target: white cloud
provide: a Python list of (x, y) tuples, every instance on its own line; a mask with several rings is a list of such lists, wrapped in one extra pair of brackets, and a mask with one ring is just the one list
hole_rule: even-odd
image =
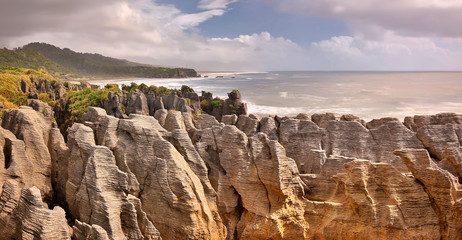
[[(240, 36), (235, 38), (208, 38), (198, 35), (194, 30), (199, 24), (212, 18), (226, 13), (228, 5), (235, 0), (200, 1), (202, 10), (196, 13), (186, 14), (172, 5), (160, 5), (150, 0), (83, 0), (78, 2), (53, 0), (20, 0), (8, 2), (0, 0), (0, 46), (17, 47), (33, 41), (45, 42), (83, 52), (95, 52), (110, 56), (159, 65), (191, 67), (201, 70), (381, 70), (462, 70), (462, 42), (461, 38), (427, 38), (419, 36), (408, 36), (394, 30), (384, 30), (384, 26), (379, 24), (363, 26), (355, 22), (359, 29), (367, 29), (380, 32), (380, 38), (373, 38), (361, 32), (352, 36), (340, 36), (314, 43), (306, 50), (288, 39), (273, 36), (266, 32)], [(298, 4), (300, 8), (311, 6), (310, 11), (321, 10), (332, 15), (336, 12), (348, 16), (355, 12), (364, 12), (372, 8), (366, 4), (361, 8), (339, 0), (321, 1), (293, 0), (293, 4)], [(430, 3), (441, 9), (459, 7), (460, 3), (450, 1), (444, 2), (434, 1)], [(427, 2), (415, 0), (412, 2), (427, 7)], [(368, 4), (377, 3), (373, 0), (364, 0)], [(359, 0), (351, 0), (358, 5)], [(353, 24), (355, 18), (349, 18)], [(386, 2), (387, 7), (393, 6)], [(379, 10), (383, 12), (392, 10)]]
[(281, 10), (288, 12), (331, 17), (347, 21), (355, 32), (355, 34), (361, 34), (371, 38), (379, 38), (382, 32), (387, 31), (393, 31), (400, 35), (407, 36), (419, 36), (462, 37), (462, 31), (459, 30), (462, 23), (462, 1), (456, 0), (356, 0), (266, 0), (279, 6)]
[(228, 6), (230, 4), (239, 1), (237, 0), (201, 0), (198, 7), (201, 9), (226, 9)]
[(452, 51), (438, 46), (430, 39), (418, 37), (403, 37), (389, 32), (384, 34), (383, 40), (370, 40), (360, 37), (341, 36), (318, 42), (312, 44), (309, 55), (311, 59), (317, 60), (310, 62), (310, 68), (329, 70), (426, 70), (430, 71), (435, 70), (458, 70), (462, 69), (462, 64), (460, 60), (462, 57), (462, 51)]
[[(0, 42), (9, 47), (18, 47), (33, 41), (45, 42), (83, 52), (96, 52), (110, 56), (159, 65), (193, 67), (197, 69), (250, 70), (285, 69), (300, 69), (304, 66), (303, 62), (304, 50), (289, 40), (282, 38), (274, 38), (268, 33), (248, 35), (243, 35), (233, 39), (219, 38), (208, 39), (194, 33), (188, 33), (185, 29), (191, 28), (211, 18), (226, 13), (224, 7), (234, 1), (202, 1), (203, 7), (208, 9), (197, 13), (187, 14), (183, 13), (172, 5), (159, 5), (149, 0), (126, 0), (108, 1), (103, 5), (90, 1), (86, 2), (86, 7), (79, 6), (72, 11), (62, 3), (62, 12), (43, 16), (33, 14), (59, 2), (52, 0), (38, 4), (39, 0), (31, 0), (31, 4), (38, 8), (29, 10), (33, 18), (23, 18), (30, 14), (26, 12), (22, 15), (10, 14), (8, 22), (17, 24), (11, 26), (11, 33), (0, 35)], [(21, 8), (27, 6), (18, 4), (15, 8)], [(0, 10), (0, 20), (2, 20), (3, 10)]]

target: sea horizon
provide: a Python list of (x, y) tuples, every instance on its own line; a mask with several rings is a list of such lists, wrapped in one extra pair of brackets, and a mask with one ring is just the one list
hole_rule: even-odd
[(459, 113), (462, 106), (462, 97), (458, 96), (462, 89), (462, 72), (458, 71), (270, 71), (266, 72), (234, 71), (224, 71), (206, 72), (199, 72), (202, 77), (192, 78), (176, 78), (172, 79), (158, 78), (134, 78), (90, 81), (90, 83), (102, 86), (108, 83), (127, 84), (134, 82), (138, 84), (144, 83), (148, 85), (164, 86), (170, 88), (179, 88), (183, 85), (188, 85), (199, 94), (203, 91), (212, 92), (216, 97), (227, 98), (226, 93), (234, 89), (240, 90), (244, 101), (248, 103), (249, 114), (290, 116), (294, 116), (300, 113), (310, 113), (308, 114), (331, 112), (342, 114), (353, 114), (367, 121), (384, 117), (395, 117), (402, 120), (407, 116), (435, 114), (445, 112), (454, 112)]

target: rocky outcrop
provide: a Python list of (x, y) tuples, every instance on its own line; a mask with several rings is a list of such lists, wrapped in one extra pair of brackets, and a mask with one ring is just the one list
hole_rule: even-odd
[(238, 90), (234, 90), (228, 93), (228, 100), (227, 98), (224, 102), (222, 113), (223, 111), (223, 115), (228, 115), (232, 114), (241, 115), (246, 115), (247, 113), (247, 104), (241, 100), (241, 94)]
[(143, 239), (144, 236), (151, 240), (156, 234), (151, 231), (145, 232), (141, 232), (138, 222), (137, 212), (133, 203), (129, 201), (126, 192), (128, 189), (128, 175), (119, 170), (115, 163), (114, 155), (107, 147), (101, 146), (97, 146), (94, 141), (93, 130), (90, 128), (80, 124), (74, 124), (69, 130), (68, 141), (70, 156), (75, 161), (69, 161), (68, 166), (66, 188), (66, 199), (70, 213), (77, 219), (86, 223), (97, 225), (104, 229), (110, 239)]
[[(0, 182), (3, 186), (0, 201), (0, 234), (5, 239), (140, 239), (414, 239), (461, 239), (462, 186), (462, 125), (457, 114), (442, 114), (434, 116), (407, 118), (405, 125), (395, 118), (376, 119), (366, 123), (353, 115), (319, 114), (300, 114), (295, 117), (270, 116), (261, 118), (255, 115), (224, 115), (221, 123), (213, 116), (203, 113), (195, 118), (191, 111), (179, 111), (164, 109), (177, 98), (163, 102), (163, 96), (156, 100), (163, 108), (152, 111), (149, 98), (134, 104), (133, 109), (141, 109), (141, 114), (132, 113), (122, 119), (107, 114), (107, 109), (90, 107), (83, 117), (83, 122), (68, 129), (67, 143), (46, 115), (40, 102), (31, 103), (35, 108), (27, 107), (5, 111), (0, 132)], [(157, 97), (139, 91), (135, 103), (144, 96)], [(193, 94), (187, 88), (182, 94)]]
[(5, 164), (10, 177), (19, 177), (23, 187), (28, 187), (35, 186), (41, 191), (46, 202), (52, 201), (53, 195), (53, 191), (51, 183), (51, 156), (48, 150), (49, 137), (52, 126), (51, 120), (46, 118), (40, 113), (33, 110), (32, 108), (23, 106), (19, 109), (11, 109), (5, 111), (2, 123), (2, 127), (10, 132), (3, 131), (3, 155)]
[(3, 185), (3, 189), (0, 198), (0, 222), (2, 227), (0, 230), (3, 239), (71, 239), (64, 210), (58, 206), (54, 207), (53, 210), (47, 209), (42, 201), (40, 190), (34, 186), (30, 188), (21, 190), (18, 185), (14, 180), (7, 180)]
[(198, 132), (199, 139), (196, 143), (196, 147), (204, 160), (209, 165), (211, 182), (218, 194), (218, 206), (227, 226), (229, 239), (239, 238), (246, 239), (271, 238), (306, 238), (305, 231), (308, 226), (303, 217), (303, 210), (300, 203), (302, 199), (304, 189), (294, 161), (286, 157), (284, 149), (278, 142), (267, 139), (265, 134), (260, 133), (249, 140), (246, 135), (234, 126), (227, 125), (225, 126), (214, 126)]
[[(159, 231), (162, 237), (168, 239), (215, 239), (224, 238), (226, 234), (215, 204), (214, 192), (205, 176), (207, 172), (205, 166), (193, 148), (188, 135), (184, 128), (172, 127), (174, 140), (185, 155), (185, 157), (168, 141), (163, 138), (171, 135), (152, 117), (132, 114), (129, 119), (118, 120), (116, 135), (110, 135), (104, 132), (104, 127), (95, 129), (97, 133), (97, 140), (102, 136), (111, 136), (111, 141), (106, 140), (107, 145), (113, 150), (115, 157), (115, 162), (119, 168), (127, 174), (128, 180), (127, 191), (139, 197), (147, 216)], [(90, 125), (97, 126), (105, 126), (101, 122), (107, 121), (108, 116), (102, 115), (100, 111), (94, 111), (95, 117), (86, 116), (87, 120), (95, 120)], [(172, 118), (183, 116), (176, 114), (172, 114)]]

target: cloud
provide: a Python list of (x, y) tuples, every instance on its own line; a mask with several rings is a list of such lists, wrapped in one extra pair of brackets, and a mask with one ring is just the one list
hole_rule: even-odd
[(421, 37), (425, 36), (430, 37), (439, 36), (437, 37), (458, 38), (462, 37), (462, 31), (459, 30), (462, 23), (462, 1), (454, 0), (354, 0), (266, 0), (278, 5), (281, 10), (287, 12), (322, 16), (335, 18), (347, 21), (349, 23), (356, 35), (363, 35), (369, 38), (378, 38), (382, 37), (382, 33), (388, 31), (393, 31), (399, 35), (406, 36)]
[[(160, 5), (150, 0), (121, 0), (100, 2), (85, 0), (82, 5), (71, 2), (65, 3), (55, 0), (31, 0), (27, 2), (19, 0), (13, 4), (7, 4), (9, 11), (21, 11), (21, 14), (8, 14), (8, 22), (3, 16), (7, 11), (3, 7), (0, 11), (0, 21), (2, 32), (0, 36), (0, 44), (11, 48), (21, 46), (33, 41), (45, 42), (83, 52), (97, 52), (105, 55), (133, 60), (158, 65), (193, 67), (197, 69), (248, 70), (289, 69), (299, 69), (303, 67), (303, 54), (305, 50), (289, 40), (282, 38), (275, 38), (266, 32), (252, 35), (243, 35), (236, 38), (206, 38), (194, 33), (184, 30), (195, 27), (211, 18), (225, 13), (225, 7), (235, 1), (202, 1), (200, 6), (206, 10), (188, 14), (183, 13), (173, 5)], [(51, 14), (42, 14), (46, 11)]]
[[(157, 65), (191, 67), (201, 70), (334, 70), (461, 70), (462, 48), (462, 38), (430, 38), (412, 34), (405, 35), (395, 30), (387, 30), (384, 25), (371, 20), (369, 26), (354, 25), (362, 30), (367, 29), (371, 32), (378, 28), (381, 36), (374, 38), (360, 31), (351, 36), (339, 36), (313, 43), (307, 48), (303, 48), (286, 38), (273, 36), (267, 32), (244, 35), (233, 38), (209, 38), (201, 36), (195, 29), (202, 23), (230, 11), (229, 5), (236, 0), (203, 0), (198, 3), (201, 10), (195, 13), (184, 13), (172, 4), (159, 4), (151, 0), (84, 0), (78, 1), (44, 0), (20, 0), (12, 1), (0, 0), (0, 46), (12, 48), (36, 41), (49, 43), (83, 52), (95, 52), (110, 56)], [(357, 0), (352, 0), (345, 3), (339, 0), (322, 1), (292, 0), (294, 5), (285, 6), (286, 11), (303, 11), (307, 7), (312, 11), (329, 16), (340, 15), (349, 20), (352, 24), (362, 14), (355, 15), (354, 12), (364, 13), (373, 10), (368, 4), (379, 4), (373, 0), (364, 0), (367, 4), (361, 7)], [(435, 5), (439, 9), (450, 11), (454, 8), (458, 8), (461, 4), (451, 1), (416, 1), (424, 8)], [(379, 9), (377, 15), (383, 14), (392, 10)], [(386, 2), (381, 4), (392, 9), (393, 5)], [(367, 13), (371, 19), (373, 14)]]
[(228, 6), (230, 4), (239, 1), (237, 0), (201, 0), (198, 7), (201, 9), (226, 9)]
[(310, 48), (309, 53), (310, 59), (317, 59), (310, 62), (310, 68), (316, 69), (333, 70), (420, 70), (432, 71), (445, 70), (458, 70), (462, 69), (462, 64), (459, 59), (462, 59), (462, 51), (456, 51), (441, 47), (435, 44), (431, 39), (419, 37), (407, 37), (399, 36), (391, 32), (386, 32), (382, 40), (369, 40), (359, 36), (354, 37), (348, 36), (342, 36), (334, 37), (328, 40), (313, 43)]

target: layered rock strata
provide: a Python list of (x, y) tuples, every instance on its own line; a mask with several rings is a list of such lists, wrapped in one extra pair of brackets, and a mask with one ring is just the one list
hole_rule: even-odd
[[(0, 198), (0, 235), (6, 239), (291, 239), (460, 239), (462, 235), (462, 188), (459, 182), (462, 177), (462, 116), (455, 114), (441, 114), (433, 116), (417, 116), (406, 118), (404, 124), (393, 118), (376, 119), (367, 123), (352, 115), (326, 114), (300, 114), (296, 117), (224, 115), (219, 122), (213, 115), (201, 114), (196, 120), (189, 110), (184, 112), (152, 107), (143, 92), (130, 100), (134, 105), (132, 114), (121, 119), (107, 114), (108, 110), (120, 111), (111, 104), (105, 109), (89, 107), (82, 124), (74, 124), (68, 131), (67, 142), (49, 118), (43, 105), (34, 101), (33, 106), (5, 111), (0, 130), (0, 182), (3, 187)], [(155, 105), (176, 104), (173, 96), (171, 102), (156, 100)], [(113, 96), (114, 101), (126, 101)]]

